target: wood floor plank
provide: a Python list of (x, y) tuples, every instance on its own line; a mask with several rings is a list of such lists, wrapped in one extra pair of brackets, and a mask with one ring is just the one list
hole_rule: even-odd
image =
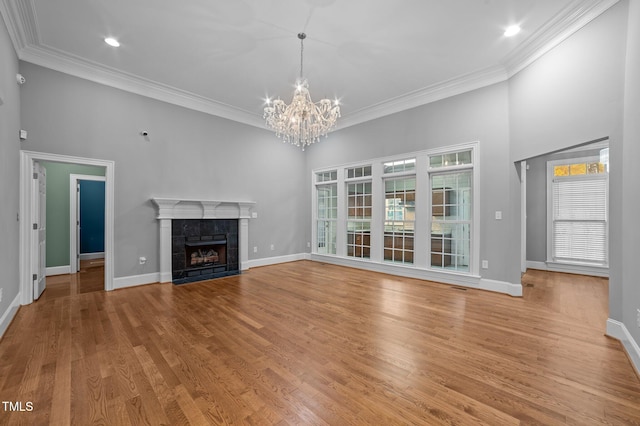
[(640, 425), (640, 382), (619, 342), (604, 335), (607, 313), (607, 279), (529, 270), (522, 278), (524, 294), (521, 298), (306, 261), (250, 269), (241, 275), (187, 285), (155, 284), (109, 292), (99, 291), (103, 267), (90, 266), (73, 275), (52, 277), (40, 300), (20, 309), (0, 343), (0, 399), (33, 403), (34, 411), (0, 411), (0, 425), (93, 425), (185, 424), (313, 425), (410, 424), (506, 425), (529, 424), (556, 425)]

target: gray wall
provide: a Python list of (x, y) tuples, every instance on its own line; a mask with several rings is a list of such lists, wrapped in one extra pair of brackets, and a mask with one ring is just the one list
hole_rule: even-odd
[[(309, 183), (312, 169), (351, 162), (475, 141), (479, 141), (481, 171), (480, 182), (480, 227), (481, 237), (480, 258), (489, 260), (490, 269), (481, 271), (482, 277), (512, 283), (520, 283), (519, 264), (520, 231), (513, 232), (513, 225), (519, 226), (519, 200), (517, 193), (513, 194), (512, 181), (519, 182), (514, 167), (509, 160), (508, 85), (501, 83), (355, 126), (334, 132), (327, 140), (313, 146), (309, 149), (307, 174)], [(494, 214), (498, 210), (503, 211), (503, 221), (495, 221)], [(307, 224), (307, 235), (311, 227), (310, 218)]]
[[(609, 318), (622, 321), (622, 270), (622, 194), (620, 190), (623, 181), (622, 160), (623, 150), (622, 125), (625, 76), (625, 48), (627, 41), (627, 21), (628, 1), (623, 0), (544, 56), (510, 79), (511, 151), (512, 160), (522, 160), (608, 136), (610, 140), (610, 281)], [(625, 322), (627, 328), (631, 328), (632, 322)]]
[[(309, 188), (301, 178), (304, 174), (304, 153), (292, 146), (282, 144), (269, 132), (104, 86), (34, 65), (21, 62), (21, 71), (28, 81), (22, 91), (22, 123), (29, 132), (29, 139), (22, 147), (28, 150), (115, 161), (115, 277), (122, 277), (159, 271), (159, 227), (154, 206), (149, 199), (153, 197), (177, 197), (257, 202), (258, 219), (250, 219), (249, 229), (250, 259), (262, 258), (306, 251), (305, 229), (309, 208), (300, 201), (300, 195)], [(139, 135), (142, 130), (150, 131), (150, 142)], [(140, 255), (149, 259), (145, 266), (138, 265)], [(253, 246), (258, 246), (258, 253), (253, 253)], [(272, 243), (276, 250), (269, 250)]]
[(0, 286), (3, 290), (2, 301), (0, 301), (0, 318), (4, 315), (9, 305), (15, 298), (19, 291), (19, 224), (17, 220), (17, 215), (19, 208), (19, 158), (20, 142), (18, 136), (20, 125), (20, 89), (16, 81), (16, 75), (18, 71), (18, 60), (3, 20), (0, 16), (0, 93), (3, 103), (0, 108), (0, 233), (2, 240), (0, 247), (0, 270), (2, 274), (0, 280)]
[(622, 287), (622, 305), (623, 313), (621, 318), (637, 344), (640, 343), (640, 328), (636, 323), (636, 316), (640, 306), (640, 285), (638, 285), (638, 272), (635, 266), (640, 258), (640, 224), (638, 220), (638, 212), (640, 208), (640, 171), (636, 163), (640, 157), (640, 1), (631, 1), (629, 7), (626, 66), (624, 130), (623, 155), (623, 175), (621, 205), (622, 203), (622, 227), (625, 237), (621, 239), (622, 271), (620, 282), (615, 281), (615, 285)]

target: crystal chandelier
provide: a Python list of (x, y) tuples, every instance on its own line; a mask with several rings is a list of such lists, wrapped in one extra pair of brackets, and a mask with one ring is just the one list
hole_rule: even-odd
[(323, 99), (316, 103), (311, 100), (307, 81), (303, 76), (303, 41), (306, 37), (306, 33), (298, 33), (301, 45), (300, 66), (300, 77), (296, 82), (296, 88), (290, 105), (279, 99), (272, 101), (267, 98), (267, 105), (264, 109), (264, 118), (267, 125), (276, 132), (276, 136), (288, 143), (304, 148), (313, 143), (318, 142), (321, 136), (325, 136), (336, 125), (337, 119), (340, 115), (340, 108), (337, 100), (333, 102), (328, 99)]

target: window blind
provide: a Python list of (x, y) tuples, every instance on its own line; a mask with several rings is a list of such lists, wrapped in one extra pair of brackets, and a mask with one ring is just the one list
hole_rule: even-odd
[(607, 264), (608, 229), (607, 222), (607, 196), (608, 184), (606, 176), (599, 176), (590, 178), (568, 178), (554, 179), (552, 183), (553, 193), (553, 260), (594, 263), (603, 265)]

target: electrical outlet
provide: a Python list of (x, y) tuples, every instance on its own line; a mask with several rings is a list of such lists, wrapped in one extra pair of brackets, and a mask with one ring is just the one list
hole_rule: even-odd
[(2, 301), (3, 295), (3, 288), (0, 288), (0, 302)]
[(489, 260), (482, 260), (482, 267), (483, 269), (487, 269), (489, 268), (488, 261)]
[[(637, 325), (640, 329), (640, 308), (638, 309), (637, 310)], [(1, 292), (1, 288), (0, 290)]]
[(274, 244), (271, 244), (270, 246), (270, 250), (272, 250), (272, 252), (275, 248)]
[(147, 259), (145, 258), (147, 257), (140, 257), (139, 260), (139, 264), (142, 265), (146, 264)]
[(256, 253), (258, 252), (258, 247), (256, 246), (253, 247), (253, 252)]
[(311, 247), (311, 243), (309, 242), (307, 242), (307, 248), (310, 248)]

